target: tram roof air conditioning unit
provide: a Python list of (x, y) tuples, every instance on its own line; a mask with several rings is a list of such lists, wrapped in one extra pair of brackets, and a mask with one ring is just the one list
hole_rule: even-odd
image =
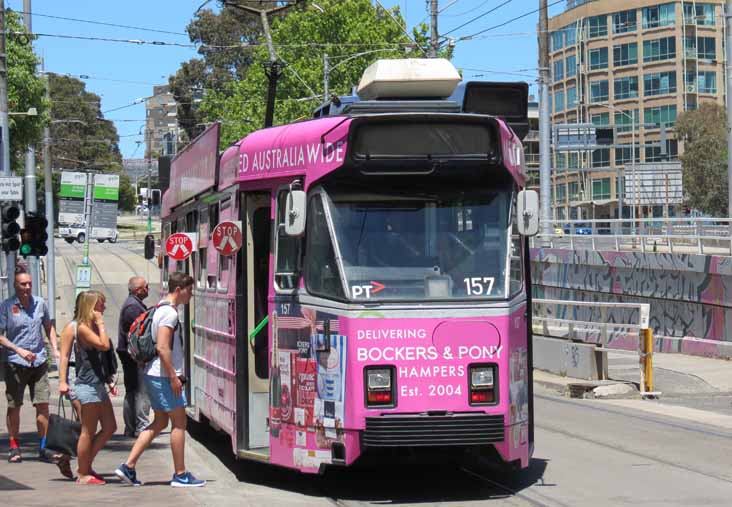
[(358, 97), (363, 100), (390, 99), (428, 99), (443, 99), (449, 97), (462, 79), (453, 65), (447, 59), (383, 59), (375, 62), (365, 70), (357, 90)]

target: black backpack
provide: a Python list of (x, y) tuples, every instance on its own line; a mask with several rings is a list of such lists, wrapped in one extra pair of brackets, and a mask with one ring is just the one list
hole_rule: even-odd
[(157, 358), (156, 337), (152, 335), (152, 322), (155, 311), (158, 307), (171, 304), (170, 302), (164, 301), (148, 309), (137, 317), (133, 322), (128, 333), (128, 352), (132, 359), (139, 363), (147, 363)]

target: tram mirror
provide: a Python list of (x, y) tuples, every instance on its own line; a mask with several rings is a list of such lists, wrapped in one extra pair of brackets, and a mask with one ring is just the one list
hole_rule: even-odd
[(301, 236), (305, 230), (306, 206), (306, 195), (305, 191), (299, 190), (291, 190), (288, 195), (286, 203), (285, 225), (285, 233), (289, 236)]
[(523, 190), (519, 192), (517, 202), (517, 226), (520, 234), (526, 236), (533, 236), (537, 234), (539, 229), (539, 201), (538, 192), (531, 190)]

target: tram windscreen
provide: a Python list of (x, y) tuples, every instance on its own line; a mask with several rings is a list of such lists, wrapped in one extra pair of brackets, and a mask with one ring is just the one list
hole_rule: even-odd
[(329, 196), (331, 216), (346, 287), (351, 300), (412, 300), (506, 298), (507, 245), (509, 234), (509, 217), (512, 191), (508, 185), (498, 189), (470, 188), (433, 185), (435, 187), (405, 194), (388, 189), (356, 193), (341, 192)]

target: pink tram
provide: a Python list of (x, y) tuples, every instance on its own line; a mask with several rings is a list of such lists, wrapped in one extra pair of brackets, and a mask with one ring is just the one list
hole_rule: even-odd
[[(535, 234), (539, 223), (536, 192), (521, 190), (526, 181), (521, 140), (527, 130), (527, 85), (523, 83), (455, 83), (454, 73), (404, 78), (400, 84), (372, 72), (363, 95), (336, 99), (317, 110), (315, 119), (256, 131), (218, 154), (219, 126), (214, 123), (171, 162), (171, 186), (163, 196), (162, 243), (174, 232), (189, 233), (195, 250), (182, 262), (163, 256), (162, 285), (171, 271), (186, 271), (196, 278), (195, 297), (182, 309), (187, 360), (189, 415), (229, 434), (237, 457), (258, 460), (315, 474), (330, 466), (348, 466), (370, 449), (390, 448), (395, 452), (426, 448), (486, 451), (515, 467), (526, 468), (533, 450), (533, 419), (530, 281), (527, 235)], [(433, 61), (422, 61), (422, 75)]]

